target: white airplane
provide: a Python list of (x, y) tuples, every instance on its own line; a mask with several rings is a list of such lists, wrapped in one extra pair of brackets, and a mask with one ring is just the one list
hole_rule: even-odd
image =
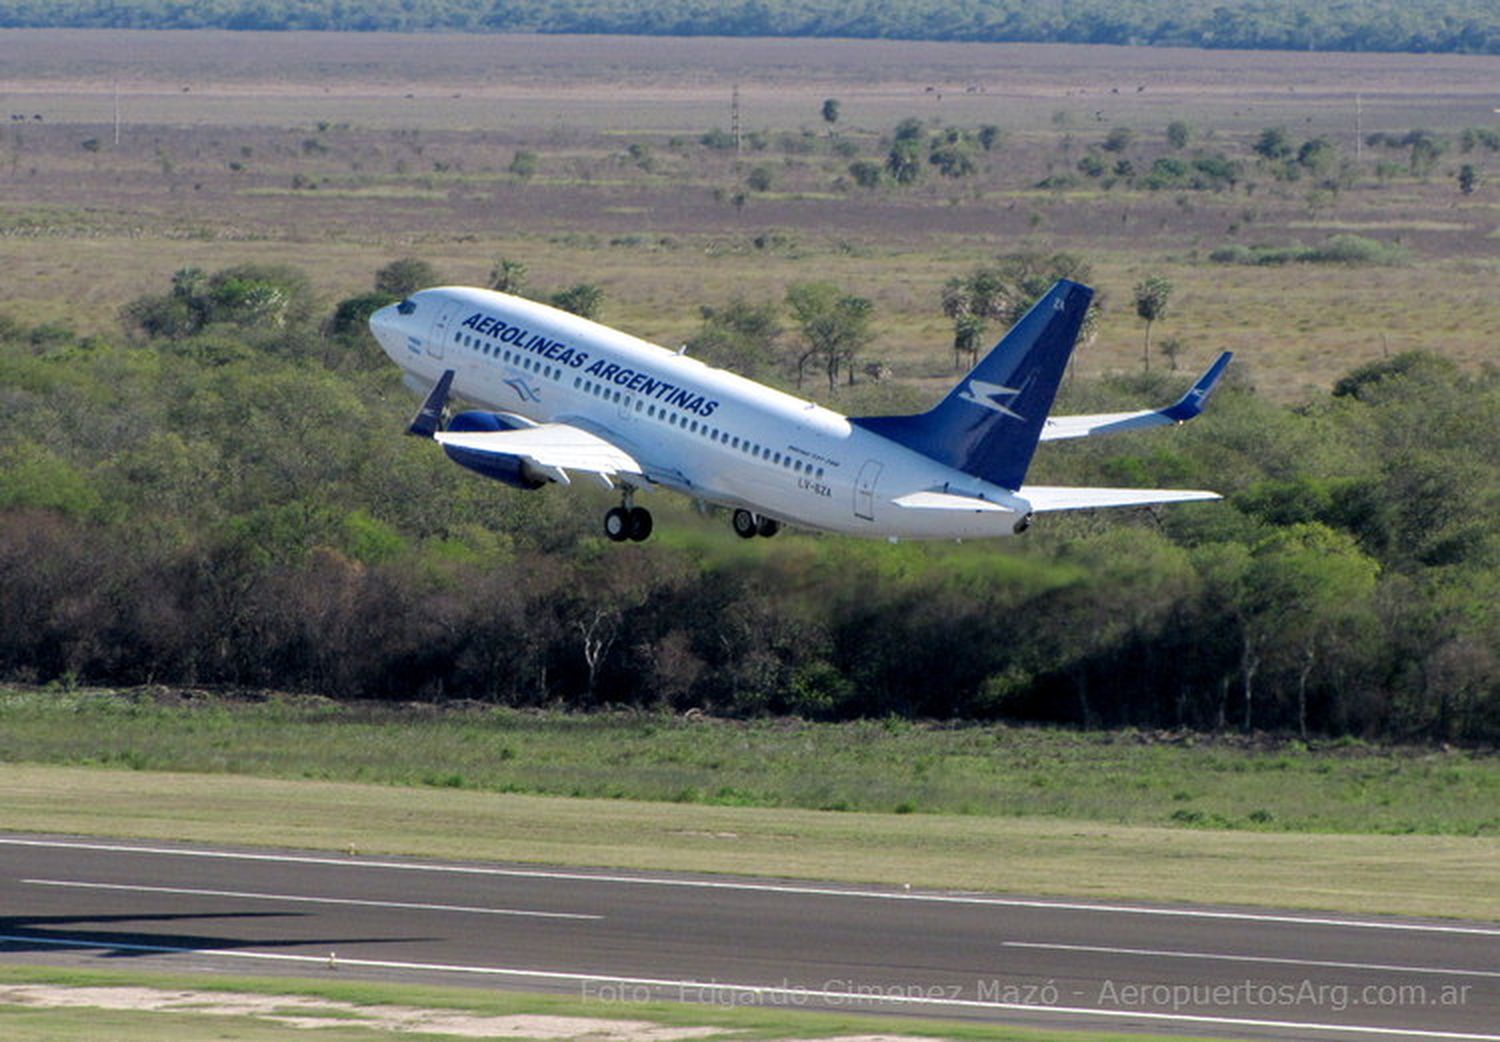
[[(422, 290), (371, 315), (370, 328), (385, 351), (405, 372), (408, 385), (427, 396), (408, 433), (435, 439), (454, 462), (509, 485), (529, 490), (582, 477), (621, 491), (621, 504), (605, 513), (604, 532), (612, 541), (645, 540), (652, 530), (652, 515), (633, 499), (643, 489), (664, 488), (731, 509), (733, 530), (742, 537), (773, 536), (783, 523), (855, 535), (900, 538), (994, 537), (1020, 533), (1040, 512), (1217, 499), (1208, 491), (1030, 486), (1023, 481), (1038, 443), (1184, 422), (1198, 415), (1232, 356), (1224, 352), (1181, 400), (1166, 408), (1123, 413), (1047, 418), (1093, 291), (1082, 284), (1060, 280), (938, 404), (922, 414), (852, 418), (542, 303), (479, 288), (443, 287)], [(450, 393), (481, 406), (442, 422)]]

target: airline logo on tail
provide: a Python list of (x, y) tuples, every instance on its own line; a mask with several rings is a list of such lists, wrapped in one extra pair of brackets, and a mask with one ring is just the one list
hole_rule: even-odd
[[(1029, 375), (1027, 380), (1019, 387), (1010, 387), (977, 379), (970, 379), (958, 396), (963, 400), (997, 412), (1023, 422), (1025, 418), (1008, 407), (1026, 390), (1033, 377)], [(997, 400), (1000, 396), (1005, 398), (1004, 404)]]

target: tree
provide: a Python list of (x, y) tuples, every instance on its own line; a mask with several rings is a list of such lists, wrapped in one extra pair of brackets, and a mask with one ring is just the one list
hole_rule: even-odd
[(1482, 180), (1476, 167), (1471, 163), (1466, 163), (1461, 166), (1457, 174), (1457, 183), (1462, 194), (1471, 196)]
[(1303, 143), (1298, 150), (1296, 160), (1297, 164), (1315, 176), (1324, 177), (1337, 166), (1338, 152), (1334, 145), (1325, 138), (1313, 138)]
[(491, 288), (497, 291), (510, 294), (519, 294), (523, 292), (528, 274), (528, 267), (522, 262), (501, 257), (497, 259), (491, 271), (489, 279)]
[(738, 297), (721, 307), (704, 306), (699, 309), (703, 320), (702, 329), (687, 345), (691, 354), (747, 376), (754, 376), (768, 368), (774, 358), (775, 346), (782, 332), (776, 305), (771, 300), (756, 305)]
[(552, 306), (589, 319), (596, 319), (604, 297), (604, 291), (598, 285), (590, 283), (579, 283), (555, 293), (550, 297), (549, 302)]
[(840, 117), (840, 104), (838, 100), (833, 98), (828, 98), (823, 101), (821, 108), (821, 118), (830, 126), (830, 133), (833, 125), (837, 123)]
[(406, 297), (420, 289), (436, 285), (442, 281), (435, 269), (427, 261), (407, 256), (391, 262), (377, 271), (374, 284), (376, 290), (400, 298)]
[(920, 157), (920, 141), (909, 138), (898, 138), (893, 144), (888, 154), (886, 162), (886, 170), (897, 184), (904, 185), (914, 184), (921, 178), (922, 168)]
[(1173, 149), (1180, 150), (1186, 148), (1190, 141), (1192, 134), (1192, 130), (1189, 124), (1181, 120), (1174, 120), (1166, 127), (1166, 135), (1168, 143)]
[(893, 132), (893, 138), (895, 142), (910, 141), (920, 141), (924, 135), (923, 125), (921, 121), (914, 117), (908, 117), (900, 122)]
[(1424, 178), (1430, 175), (1432, 169), (1438, 159), (1447, 151), (1448, 142), (1428, 131), (1418, 129), (1409, 132), (1403, 140), (1410, 146), (1409, 169), (1413, 175)]
[(974, 173), (977, 168), (972, 153), (972, 148), (967, 134), (956, 128), (951, 128), (933, 138), (929, 154), (929, 162), (937, 167), (943, 176), (951, 178), (961, 178)]
[(1374, 616), (1372, 601), (1379, 566), (1360, 551), (1351, 536), (1316, 523), (1294, 525), (1275, 534), (1255, 552), (1247, 577), (1251, 604), (1264, 635), (1261, 647), (1271, 663), (1295, 674), (1297, 731), (1305, 738), (1308, 733), (1308, 686), (1315, 671), (1329, 657), (1373, 630)]
[(535, 152), (527, 150), (518, 150), (514, 155), (508, 167), (510, 173), (522, 179), (529, 179), (535, 175), (539, 168), (539, 159)]
[(802, 349), (796, 356), (797, 384), (801, 388), (806, 363), (814, 358), (820, 359), (827, 377), (830, 392), (834, 391), (841, 366), (847, 367), (849, 382), (853, 382), (853, 358), (873, 337), (870, 327), (873, 314), (873, 303), (865, 298), (847, 294), (832, 282), (793, 283), (786, 291), (786, 300), (801, 333)]
[(941, 298), (943, 311), (954, 323), (954, 369), (959, 368), (961, 358), (967, 354), (971, 365), (977, 361), (977, 355), (988, 320), (1005, 316), (1009, 304), (1008, 289), (1000, 272), (992, 268), (979, 268), (967, 276), (955, 276), (944, 284)]
[(175, 274), (171, 294), (141, 298), (124, 308), (125, 320), (149, 336), (180, 338), (191, 335), (216, 322), (251, 328), (284, 329), (290, 326), (301, 327), (314, 316), (315, 306), (310, 281), (302, 271), (286, 265), (243, 264), (207, 275), (197, 268), (181, 269)]
[(1185, 346), (1178, 337), (1167, 337), (1159, 344), (1159, 350), (1168, 361), (1169, 370), (1175, 372), (1179, 369), (1178, 362)]
[(754, 167), (747, 173), (746, 184), (751, 190), (759, 192), (769, 191), (772, 186), (774, 175), (770, 167), (762, 164)]
[(1006, 138), (1006, 132), (996, 125), (986, 124), (979, 129), (977, 139), (982, 149), (987, 152), (1004, 145)]
[(1268, 127), (1263, 129), (1252, 148), (1256, 154), (1267, 160), (1282, 160), (1290, 157), (1294, 150), (1285, 127)]
[(396, 302), (399, 298), (386, 292), (375, 290), (345, 299), (338, 304), (327, 331), (336, 336), (358, 335), (366, 329), (370, 315), (380, 308)]
[(1134, 133), (1130, 128), (1123, 126), (1118, 126), (1111, 129), (1104, 140), (1101, 146), (1105, 151), (1116, 153), (1124, 152), (1134, 142)]
[(878, 163), (868, 160), (858, 160), (850, 164), (848, 169), (856, 184), (863, 188), (874, 188), (879, 185), (883, 168)]
[(1039, 252), (1023, 251), (1004, 255), (998, 258), (994, 271), (1001, 284), (999, 292), (1004, 301), (997, 316), (1011, 323), (1019, 320), (1032, 305), (1059, 279), (1087, 282), (1092, 274), (1090, 265), (1078, 255), (1062, 251), (1050, 254)]
[(1143, 362), (1145, 370), (1149, 372), (1151, 326), (1167, 314), (1169, 301), (1173, 288), (1172, 283), (1162, 276), (1149, 276), (1135, 285), (1133, 292), (1136, 314), (1146, 323), (1143, 348)]

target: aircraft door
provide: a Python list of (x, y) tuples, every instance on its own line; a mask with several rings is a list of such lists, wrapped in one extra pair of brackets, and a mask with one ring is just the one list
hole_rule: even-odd
[(877, 480), (883, 466), (879, 461), (869, 460), (862, 466), (857, 479), (854, 494), (854, 513), (857, 518), (874, 521), (873, 508), (874, 492)]
[(427, 340), (427, 352), (433, 357), (439, 359), (444, 357), (446, 339), (449, 322), (454, 310), (451, 306), (444, 306), (437, 309)]

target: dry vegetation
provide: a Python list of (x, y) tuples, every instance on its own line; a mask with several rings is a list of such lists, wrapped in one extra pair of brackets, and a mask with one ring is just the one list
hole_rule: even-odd
[[(604, 319), (670, 344), (696, 332), (699, 307), (738, 294), (776, 300), (790, 281), (822, 274), (876, 301), (881, 335), (870, 354), (890, 362), (899, 378), (947, 377), (949, 327), (937, 304), (942, 281), (1006, 251), (1066, 249), (1088, 258), (1109, 305), (1084, 372), (1137, 365), (1139, 326), (1129, 307), (1130, 286), (1149, 270), (1177, 283), (1172, 317), (1159, 330), (1185, 342), (1184, 365), (1236, 347), (1270, 393), (1291, 398), (1383, 353), (1424, 346), (1473, 365), (1493, 356), (1500, 311), (1492, 293), (1497, 212), (1493, 186), (1462, 196), (1453, 178), (1460, 161), (1482, 164), (1495, 153), (1445, 154), (1424, 178), (1409, 175), (1402, 154), (1362, 148), (1352, 187), (1328, 193), (1250, 167), (1232, 191), (1151, 191), (1088, 181), (1053, 191), (1034, 186), (1069, 170), (1116, 125), (1136, 132), (1129, 154), (1142, 169), (1167, 150), (1165, 126), (1178, 119), (1194, 128), (1193, 146), (1244, 157), (1260, 128), (1283, 124), (1295, 140), (1324, 136), (1352, 159), (1357, 133), (1491, 126), (1496, 57), (1253, 54), (1112, 48), (837, 41), (11, 31), (0, 36), (0, 234), (7, 268), (0, 309), (93, 331), (113, 330), (119, 305), (163, 285), (176, 268), (277, 260), (305, 266), (331, 301), (366, 288), (371, 270), (393, 255), (419, 253), (453, 281), (482, 282), (497, 255), (523, 259), (541, 288), (590, 279), (608, 291)], [(863, 190), (850, 182), (850, 161), (883, 159), (893, 125), (910, 116), (934, 126), (1000, 126), (1007, 136), (969, 178)], [(1403, 244), (1414, 258), (1405, 268), (1208, 266), (1205, 255), (1223, 244), (1317, 242), (1342, 231)], [(742, 158), (700, 144), (703, 131), (729, 125), (729, 100), (738, 84), (747, 143)], [(842, 116), (831, 128), (818, 115), (823, 98), (838, 97)], [(514, 155), (536, 153), (533, 177), (509, 172)], [(746, 190), (747, 172), (762, 165), (771, 177), (767, 190)], [(112, 122), (117, 88), (122, 123), (117, 147)]]

